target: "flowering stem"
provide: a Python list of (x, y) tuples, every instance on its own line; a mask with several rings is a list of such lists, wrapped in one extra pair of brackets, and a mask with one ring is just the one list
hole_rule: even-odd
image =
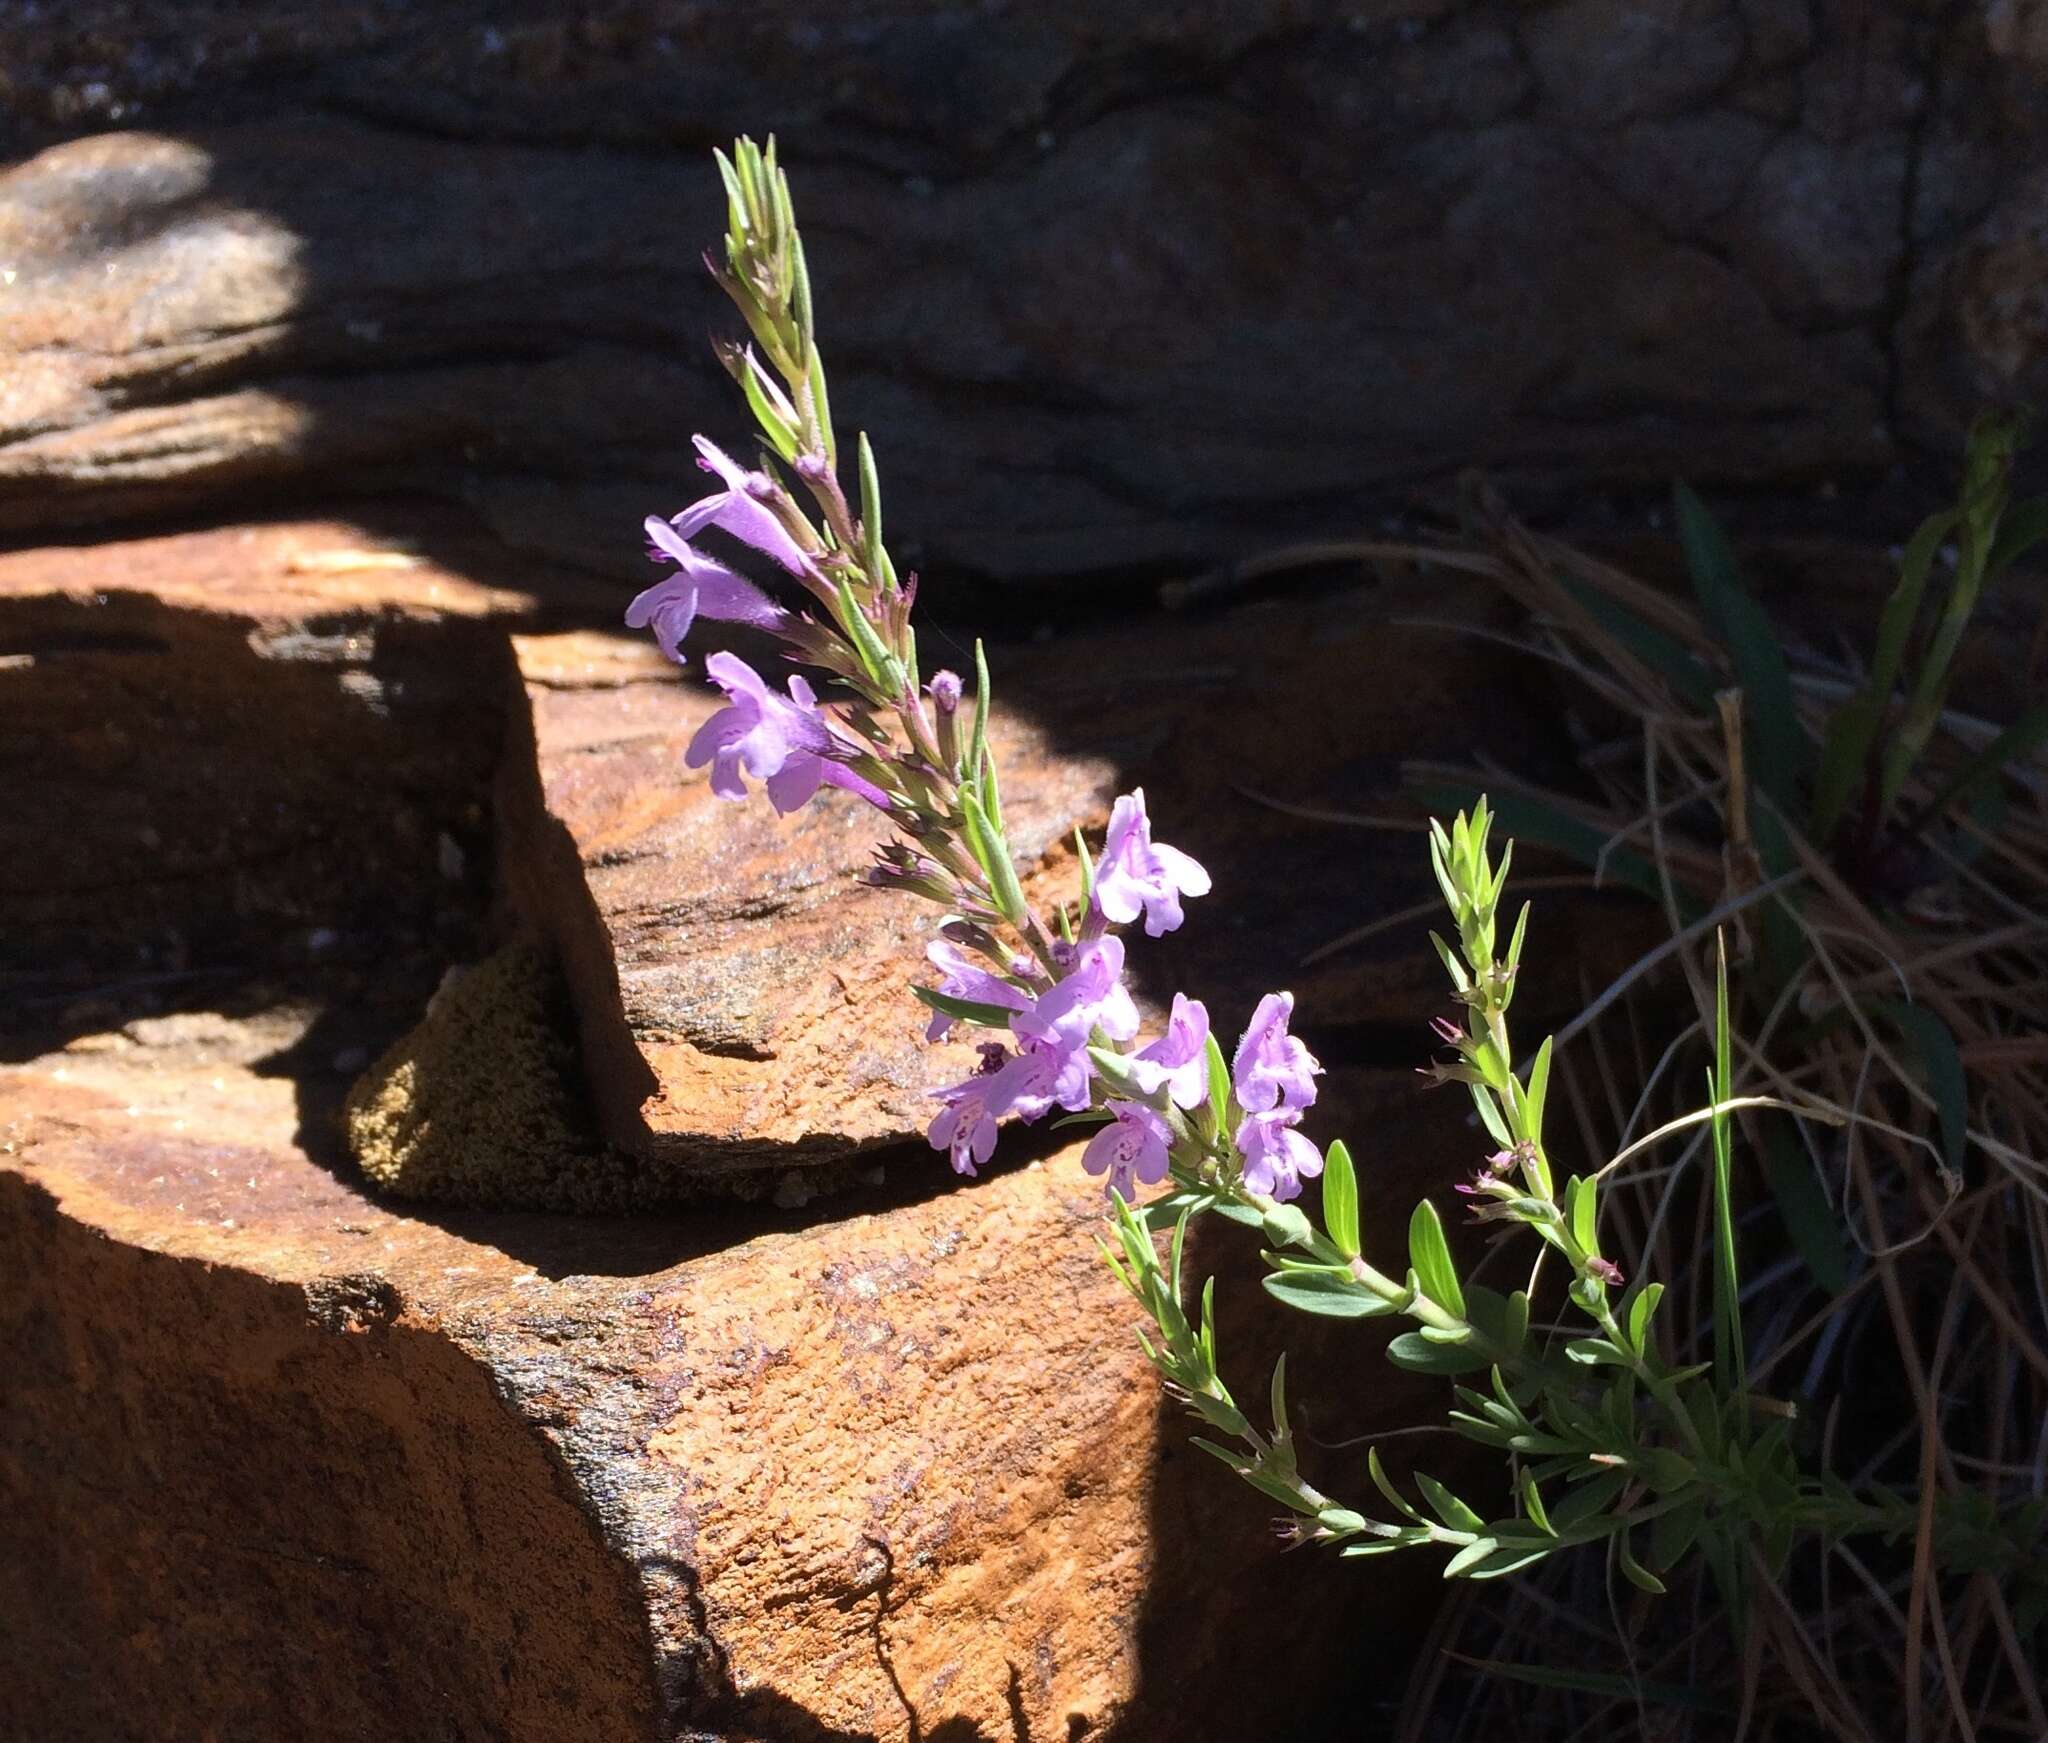
[[(800, 671), (779, 691), (728, 651), (709, 655), (704, 670), (728, 695), (685, 753), (724, 798), (744, 798), (750, 774), (783, 812), (834, 785), (881, 809), (894, 829), (866, 880), (926, 898), (946, 911), (927, 950), (940, 984), (922, 988), (935, 1041), (962, 1025), (981, 1034), (982, 1070), (937, 1092), (930, 1140), (966, 1175), (992, 1158), (1000, 1119), (1038, 1120), (1056, 1108), (1095, 1125), (1081, 1162), (1111, 1189), (1110, 1266), (1153, 1323), (1145, 1348), (1173, 1391), (1227, 1444), (1197, 1442), (1295, 1517), (1289, 1529), (1365, 1555), (1428, 1542), (1455, 1549), (1447, 1574), (1489, 1578), (1568, 1545), (1609, 1540), (1630, 1578), (1661, 1590), (1628, 1549), (1630, 1532), (1652, 1524), (1663, 1562), (1733, 1521), (1841, 1532), (1912, 1530), (1912, 1508), (1799, 1479), (1784, 1436), (1753, 1432), (1743, 1403), (1664, 1363), (1649, 1335), (1661, 1285), (1640, 1283), (1614, 1305), (1623, 1275), (1599, 1250), (1597, 1173), (1556, 1184), (1542, 1135), (1552, 1042), (1518, 1070), (1507, 1022), (1529, 910), (1523, 908), (1504, 956), (1496, 951), (1496, 917), (1510, 862), (1489, 860), (1485, 802), (1431, 833), (1431, 862), (1455, 924), (1456, 947), (1432, 935), (1465, 1017), (1435, 1024), (1453, 1054), (1429, 1075), (1464, 1084), (1497, 1150), (1463, 1192), (1480, 1220), (1523, 1224), (1569, 1268), (1568, 1296), (1594, 1335), (1532, 1348), (1527, 1290), (1506, 1297), (1460, 1279), (1433, 1205), (1415, 1207), (1405, 1278), (1384, 1273), (1362, 1257), (1356, 1170), (1341, 1141), (1321, 1150), (1300, 1129), (1322, 1068), (1291, 1030), (1292, 994), (1266, 995), (1227, 1058), (1203, 1004), (1176, 993), (1163, 1033), (1148, 1041), (1124, 979), (1125, 929), (1172, 932), (1211, 880), (1195, 859), (1153, 836), (1142, 788), (1117, 797), (1096, 853), (1077, 832), (1080, 898), (1041, 915), (1028, 901), (1004, 824), (986, 659), (977, 645), (971, 704), (957, 674), (920, 675), (912, 617), (917, 577), (899, 578), (882, 538), (879, 472), (865, 436), (858, 441), (858, 512), (841, 481), (803, 251), (776, 151), (744, 139), (718, 160), (729, 208), (723, 260), (709, 262), (754, 340), (719, 350), (757, 422), (769, 459), (750, 471), (699, 436), (697, 450), (725, 488), (647, 531), (675, 573), (634, 600), (627, 622), (650, 627), (674, 657), (698, 616), (775, 629), (795, 662), (838, 686), (822, 703)], [(1298, 1310), (1354, 1319), (1398, 1314), (1416, 1326), (1388, 1348), (1397, 1365), (1475, 1382), (1457, 1386), (1453, 1428), (1506, 1454), (1519, 1484), (1514, 1516), (1488, 1521), (1427, 1475), (1415, 1477), (1430, 1518), (1367, 1463), (1398, 1523), (1342, 1507), (1300, 1476), (1284, 1398), (1284, 1361), (1273, 1373), (1269, 1429), (1254, 1426), (1219, 1376), (1210, 1283), (1191, 1317), (1179, 1276), (1189, 1221), (1209, 1212), (1258, 1227), (1269, 1241), (1267, 1291)], [(692, 541), (719, 531), (778, 564), (816, 607), (794, 615)], [(1293, 1202), (1320, 1176), (1322, 1228)], [(778, 466), (802, 482), (812, 506), (801, 507)], [(1139, 1211), (1141, 1187), (1166, 1190)]]

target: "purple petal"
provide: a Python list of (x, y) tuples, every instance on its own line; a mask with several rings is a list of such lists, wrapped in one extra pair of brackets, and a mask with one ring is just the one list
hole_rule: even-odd
[(1166, 844), (1154, 844), (1153, 852), (1169, 882), (1181, 895), (1197, 897), (1208, 894), (1213, 886), (1210, 875), (1200, 863), (1182, 851)]
[(800, 808), (814, 796), (822, 781), (825, 766), (820, 758), (811, 753), (799, 751), (789, 755), (779, 769), (765, 779), (765, 790), (778, 814), (787, 815)]
[(740, 707), (727, 707), (717, 711), (704, 722), (693, 736), (685, 752), (685, 766), (692, 768), (701, 767), (715, 756), (728, 751), (742, 739), (751, 728), (751, 720)]
[(790, 615), (752, 583), (721, 566), (711, 565), (698, 578), (697, 610), (704, 616), (722, 621), (737, 622), (770, 629), (779, 628)]

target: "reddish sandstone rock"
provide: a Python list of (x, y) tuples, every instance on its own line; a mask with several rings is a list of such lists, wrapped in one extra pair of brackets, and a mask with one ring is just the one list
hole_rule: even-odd
[[(0, 1580), (0, 1621), (16, 1671), (0, 1683), (0, 1732), (10, 1736), (439, 1736), (609, 1743), (625, 1738), (1235, 1737), (1352, 1734), (1358, 1703), (1399, 1675), (1432, 1576), (1280, 1554), (1259, 1501), (1187, 1447), (1130, 1335), (1132, 1316), (1090, 1245), (1100, 1195), (1067, 1154), (936, 1195), (870, 1195), (819, 1224), (701, 1210), (685, 1218), (407, 1217), (366, 1199), (295, 1142), (294, 1085), (251, 1068), (289, 1039), (286, 1021), (210, 1018), (99, 1036), (0, 1076), (0, 1336), (11, 1355), (0, 1422), (0, 1558), (36, 1577)], [(1309, 1434), (1330, 1439), (1417, 1409), (1418, 1383), (1379, 1373), (1361, 1390), (1299, 1320), (1290, 1324)], [(1412, 1092), (1354, 1078), (1395, 1199), (1445, 1130), (1414, 1122)], [(1276, 1328), (1240, 1262), (1223, 1285), (1230, 1372), (1257, 1393)], [(1356, 1457), (1315, 1454), (1352, 1483)]]
[[(516, 639), (520, 681), (510, 747), (498, 787), (500, 856), (522, 915), (557, 944), (575, 1001), (585, 1069), (603, 1135), (640, 1156), (713, 1172), (827, 1160), (917, 1133), (929, 1119), (929, 1089), (973, 1070), (970, 1043), (928, 1048), (911, 985), (930, 978), (921, 953), (935, 916), (927, 904), (854, 887), (888, 829), (868, 805), (831, 789), (787, 820), (766, 804), (723, 803), (682, 759), (691, 736), (722, 700), (679, 674), (649, 641), (588, 634)], [(1005, 773), (1006, 811), (1014, 846), (1028, 867), (1079, 825), (1106, 818), (1115, 770), (1101, 758), (1063, 757), (1049, 749), (1047, 734), (1014, 709), (998, 715), (992, 742)]]
[[(910, 910), (837, 888), (872, 825), (830, 807), (778, 826), (760, 808), (712, 807), (673, 753), (704, 695), (632, 640), (574, 635), (526, 640), (510, 735), (508, 633), (580, 621), (567, 584), (491, 590), (327, 531), (277, 527), (0, 560), (5, 716), (33, 746), (112, 723), (134, 746), (131, 764), (50, 763), (24, 791), (41, 810), (10, 871), (87, 978), (23, 962), (66, 994), (33, 1039), (9, 1024), (0, 1090), (0, 1348), (0, 1560), (38, 1576), (0, 1582), (0, 1628), (29, 1674), (0, 1679), (0, 1734), (764, 1739), (1349, 1736), (1425, 1621), (1432, 1574), (1279, 1555), (1261, 1504), (1184, 1444), (1089, 1241), (1101, 1198), (1052, 1138), (1013, 1137), (1005, 1169), (959, 1186), (915, 1136), (919, 1110)], [(1463, 754), (1477, 696), (1491, 732), (1540, 719), (1471, 645), (1394, 619), (1480, 609), (1433, 581), (1277, 602), (998, 653), (1009, 808), (1041, 878), (1066, 876), (1058, 835), (1128, 780), (1146, 780), (1164, 832), (1211, 862), (1218, 888), (1185, 932), (1134, 953), (1144, 994), (1192, 985), (1232, 1016), (1275, 979), (1292, 978), (1331, 1070), (1322, 1111), (1366, 1161), (1372, 1222), (1398, 1235), (1413, 1195), (1467, 1167), (1471, 1140), (1456, 1102), (1420, 1100), (1406, 1070), (1441, 989), (1408, 938), (1294, 971), (1303, 953), (1349, 923), (1427, 893), (1412, 836), (1343, 831), (1246, 796), (1364, 809), (1384, 797), (1407, 754)], [(743, 1160), (757, 1121), (779, 1163), (803, 1142), (874, 1146), (888, 1179), (792, 1214), (708, 1205), (629, 1218), (391, 1208), (365, 1196), (335, 1136), (335, 1103), (372, 1051), (418, 1014), (452, 945), (482, 948), (483, 834), (451, 878), (435, 838), (476, 804), (505, 738), (533, 808), (505, 819), (503, 875), (529, 913), (587, 925), (588, 973), (646, 989), (584, 1018), (616, 1022), (709, 1174)], [(1318, 1480), (1355, 1495), (1358, 1463), (1325, 1443), (1414, 1419), (1433, 1389), (1381, 1370), (1362, 1343), (1268, 1311), (1245, 1242), (1218, 1228), (1192, 1267), (1221, 1269), (1227, 1371), (1253, 1397), (1286, 1336)], [(813, 1099), (783, 1128), (760, 1088), (690, 1033), (776, 1051)], [(134, 968), (138, 915), (173, 929), (212, 978), (165, 986)], [(1543, 941), (1557, 964), (1621, 946), (1559, 919)], [(833, 1072), (831, 1050), (858, 1040), (903, 1062), (869, 1076)], [(361, 934), (346, 950), (309, 939), (339, 910)], [(111, 571), (161, 590), (101, 600), (94, 581)]]

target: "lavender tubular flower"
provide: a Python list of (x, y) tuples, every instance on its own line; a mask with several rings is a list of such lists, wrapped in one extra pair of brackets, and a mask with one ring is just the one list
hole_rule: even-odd
[(1196, 860), (1179, 850), (1152, 840), (1142, 787), (1115, 800), (1095, 881), (1094, 903), (1103, 916), (1115, 924), (1130, 924), (1143, 912), (1146, 935), (1156, 937), (1180, 927), (1184, 918), (1180, 897), (1206, 895), (1212, 886), (1209, 874)]
[(756, 672), (737, 656), (722, 651), (706, 658), (706, 673), (729, 697), (729, 704), (701, 725), (685, 752), (685, 765), (694, 768), (711, 763), (711, 787), (720, 797), (739, 801), (747, 795), (741, 769), (761, 780), (776, 811), (785, 815), (801, 807), (826, 783), (842, 786), (886, 809), (888, 796), (832, 759), (843, 752), (821, 716), (810, 684), (798, 674), (789, 678), (787, 699), (773, 691)]
[(1141, 1049), (1131, 1058), (1130, 1075), (1137, 1087), (1150, 1095), (1164, 1089), (1174, 1106), (1190, 1111), (1203, 1105), (1210, 1096), (1206, 1056), (1210, 1025), (1205, 1005), (1176, 992), (1165, 1035)]
[(1079, 951), (1071, 969), (1052, 989), (1032, 1002), (1012, 1023), (1017, 1033), (1068, 1049), (1085, 1047), (1096, 1029), (1114, 1041), (1130, 1041), (1139, 1029), (1139, 1017), (1129, 992), (1123, 984), (1124, 950), (1121, 940), (1112, 935), (1095, 940)]
[(656, 554), (677, 562), (679, 570), (637, 595), (627, 608), (624, 620), (629, 628), (651, 628), (666, 657), (683, 664), (680, 644), (698, 616), (777, 630), (787, 622), (789, 614), (754, 585), (722, 564), (696, 551), (659, 517), (649, 517), (645, 527)]
[(1292, 993), (1267, 994), (1260, 1002), (1241, 1039), (1231, 1064), (1236, 1099), (1249, 1112), (1265, 1112), (1281, 1107), (1299, 1111), (1312, 1105), (1317, 1093), (1313, 1079), (1323, 1068), (1305, 1046), (1287, 1032), (1293, 1008)]
[(988, 1104), (996, 1116), (1012, 1110), (1027, 1123), (1035, 1122), (1055, 1105), (1069, 1112), (1081, 1112), (1090, 1106), (1092, 1070), (1084, 1048), (1066, 1049), (1052, 1043), (1029, 1039), (1021, 1043), (1017, 1054), (994, 1073)]
[(1285, 1202), (1300, 1196), (1300, 1180), (1321, 1174), (1324, 1159), (1315, 1145), (1295, 1128), (1301, 1115), (1298, 1110), (1284, 1108), (1248, 1116), (1239, 1126), (1233, 1138), (1243, 1157), (1243, 1183), (1249, 1191)]
[(1154, 1110), (1141, 1104), (1112, 1102), (1107, 1106), (1114, 1119), (1091, 1139), (1082, 1156), (1082, 1165), (1090, 1175), (1106, 1176), (1105, 1191), (1115, 1191), (1127, 1200), (1135, 1198), (1137, 1185), (1156, 1185), (1167, 1176), (1172, 1133), (1165, 1120)]
[(934, 1093), (947, 1104), (931, 1125), (928, 1136), (932, 1148), (947, 1153), (955, 1173), (971, 1177), (992, 1157), (998, 1136), (996, 1118), (990, 1107), (991, 1078), (979, 1075)]
[(701, 500), (674, 517), (671, 524), (676, 535), (687, 542), (707, 527), (716, 527), (772, 559), (791, 573), (802, 576), (814, 572), (814, 561), (792, 535), (789, 527), (775, 505), (786, 501), (783, 491), (765, 473), (747, 471), (701, 434), (692, 438), (704, 469), (720, 477), (726, 489)]
[[(1024, 1010), (1030, 1002), (1027, 994), (973, 960), (954, 945), (942, 939), (927, 945), (926, 958), (942, 973), (939, 991), (948, 996), (1017, 1011)], [(956, 1019), (946, 1013), (935, 1011), (925, 1033), (928, 1042), (942, 1041), (950, 1032)]]

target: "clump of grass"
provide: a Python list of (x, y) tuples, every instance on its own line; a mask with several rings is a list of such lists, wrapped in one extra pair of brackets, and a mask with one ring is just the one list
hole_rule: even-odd
[[(1804, 1465), (1903, 1499), (1915, 1526), (1892, 1543), (1812, 1539), (1779, 1565), (1749, 1567), (1743, 1617), (1721, 1614), (1726, 1579), (1696, 1563), (1660, 1598), (1629, 1589), (1595, 1558), (1552, 1557), (1521, 1580), (1458, 1591), (1409, 1699), (1404, 1734), (1413, 1738), (1806, 1736), (1927, 1739), (2048, 1736), (2048, 1566), (2013, 1543), (2043, 1544), (2048, 1498), (2048, 902), (2048, 706), (2007, 697), (2005, 720), (1979, 718), (1954, 703), (1956, 673), (1983, 600), (2048, 529), (2048, 499), (2012, 505), (2007, 489), (2020, 423), (1993, 417), (1974, 432), (1959, 499), (1913, 537), (1862, 663), (1796, 645), (1755, 601), (1724, 533), (1690, 491), (1676, 499), (1690, 603), (1519, 523), (1481, 486), (1469, 494), (1471, 541), (1455, 547), (1353, 547), (1349, 554), (1449, 564), (1490, 577), (1528, 613), (1528, 650), (1557, 672), (1576, 733), (1578, 780), (1569, 792), (1518, 782), (1511, 769), (1411, 769), (1432, 811), (1463, 803), (1484, 784), (1503, 827), (1661, 905), (1670, 935), (1557, 1036), (1555, 1090), (1592, 1154), (1612, 1154), (1699, 1103), (1703, 1065), (1719, 1105), (1756, 1095), (1830, 1113), (1800, 1124), (1742, 1110), (1657, 1166), (1611, 1174), (1604, 1200), (1622, 1266), (1671, 1280), (1665, 1359), (1744, 1368), (1749, 1408), (1784, 1418)], [(1726, 935), (1738, 997), (1731, 1054), (1714, 1070), (1719, 936)], [(1728, 1348), (1728, 1294), (1739, 1294), (1744, 1346)]]

